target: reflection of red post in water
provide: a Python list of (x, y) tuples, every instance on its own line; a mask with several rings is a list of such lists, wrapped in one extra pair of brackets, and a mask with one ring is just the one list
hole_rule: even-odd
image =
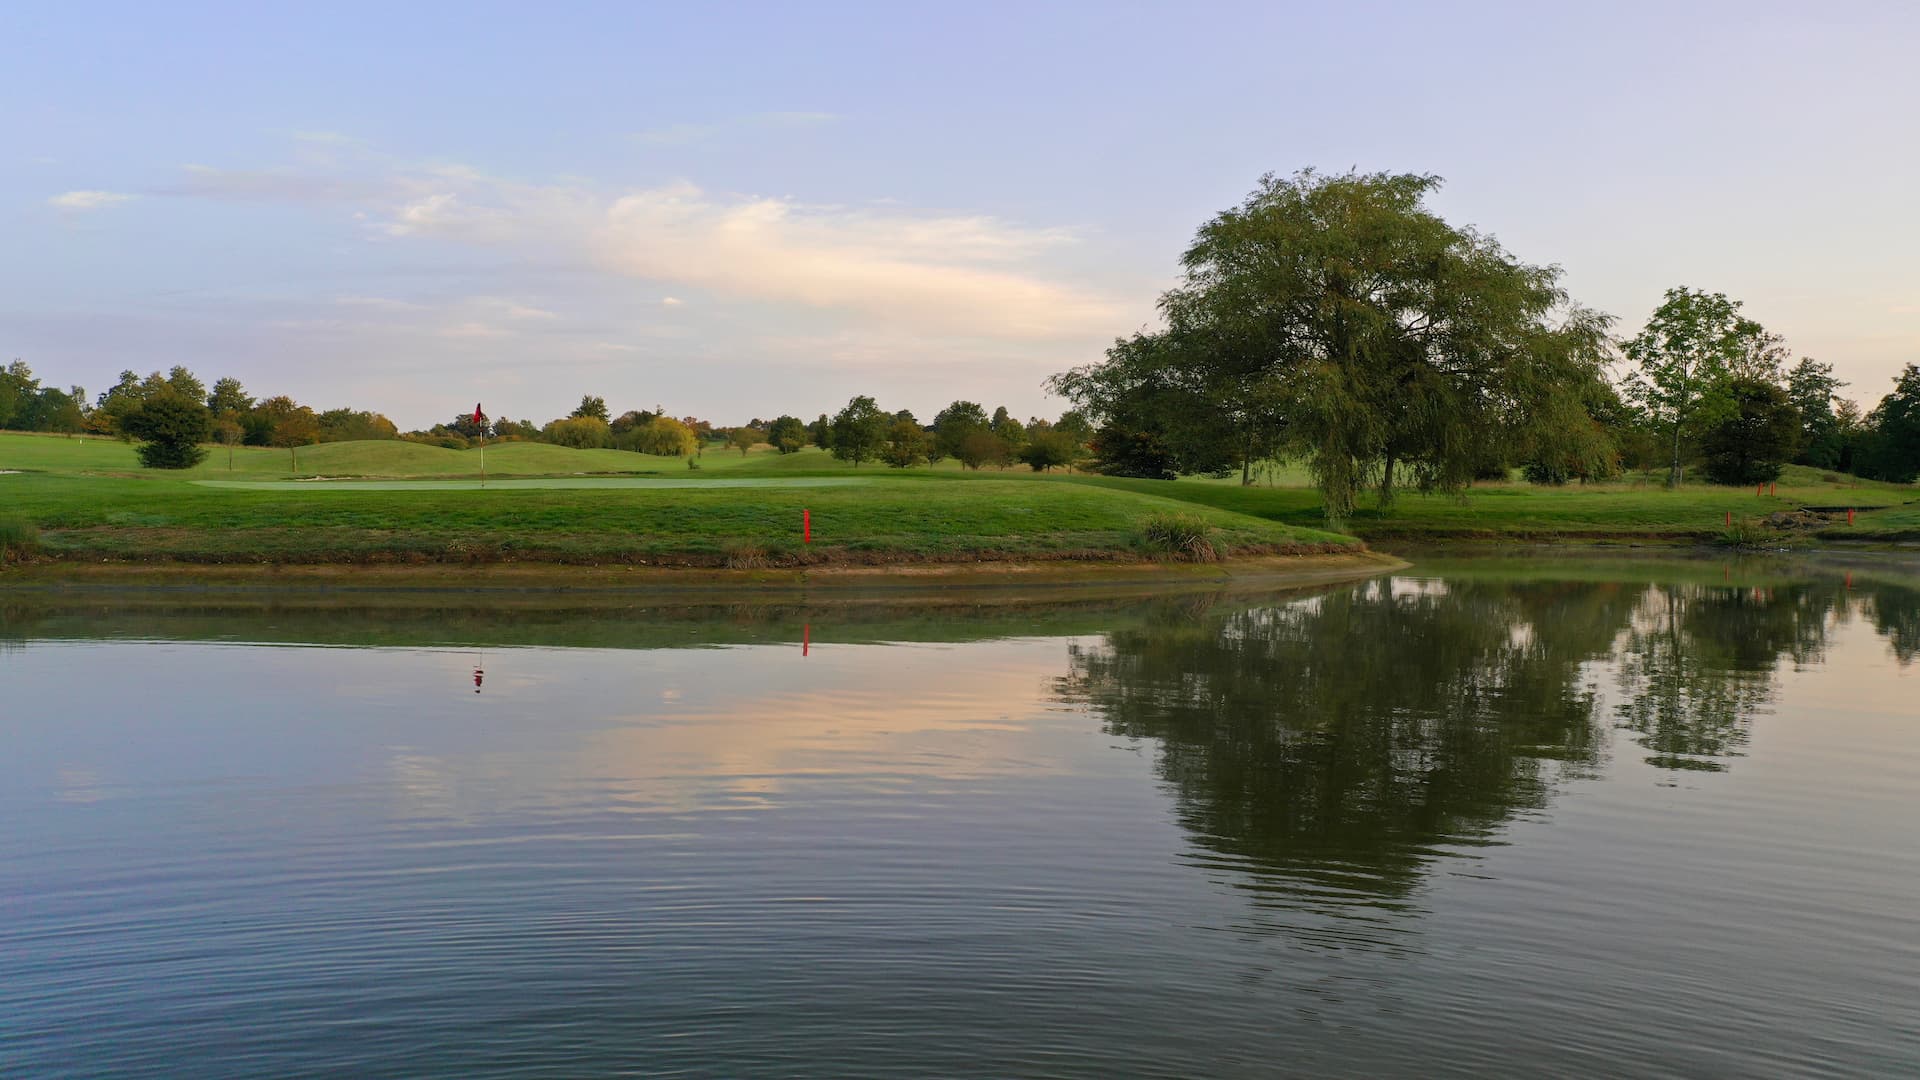
[(810, 624), (803, 624), (803, 657), (809, 656), (810, 640)]
[(477, 666), (473, 671), (473, 681), (476, 694), (480, 694), (484, 676), (484, 670)]

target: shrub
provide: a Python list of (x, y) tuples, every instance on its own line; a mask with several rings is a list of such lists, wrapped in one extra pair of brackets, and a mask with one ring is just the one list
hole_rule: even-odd
[(1777, 531), (1770, 529), (1762, 522), (1742, 516), (1731, 525), (1723, 527), (1715, 541), (1722, 546), (1744, 549), (1753, 549), (1776, 546), (1784, 539)]
[(1218, 558), (1218, 553), (1212, 541), (1213, 526), (1198, 516), (1181, 513), (1157, 513), (1142, 519), (1137, 526), (1142, 541), (1149, 549), (1175, 557), (1196, 561), (1212, 561)]
[(144, 467), (156, 469), (188, 469), (207, 458), (208, 451), (199, 444), (212, 435), (212, 416), (202, 403), (174, 394), (158, 394), (143, 403), (122, 419), (122, 432), (143, 441), (136, 451)]
[(39, 537), (37, 528), (31, 523), (17, 518), (0, 518), (0, 562), (13, 561), (32, 554), (39, 549)]

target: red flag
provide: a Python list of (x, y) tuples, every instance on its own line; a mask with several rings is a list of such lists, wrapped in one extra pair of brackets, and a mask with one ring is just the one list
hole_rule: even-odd
[(480, 403), (476, 403), (476, 407), (471, 421), (476, 425), (482, 423), (482, 413)]

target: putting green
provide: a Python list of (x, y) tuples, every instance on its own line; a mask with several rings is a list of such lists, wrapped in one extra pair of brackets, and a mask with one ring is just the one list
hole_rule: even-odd
[[(618, 477), (560, 477), (487, 480), (484, 490), (632, 489), (751, 488), (820, 488), (865, 485), (870, 478), (718, 478), (709, 480)], [(252, 481), (194, 480), (193, 485), (211, 488), (256, 491), (451, 491), (482, 490), (482, 483), (477, 480), (337, 480), (316, 478), (302, 480)]]

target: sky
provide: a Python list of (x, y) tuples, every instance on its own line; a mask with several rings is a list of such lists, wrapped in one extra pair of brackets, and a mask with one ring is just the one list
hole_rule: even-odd
[(418, 428), (484, 403), (489, 414), (545, 421), (597, 393), (615, 410), (658, 407), (723, 423), (833, 411), (857, 393), (926, 418), (957, 397), (1050, 417), (1067, 405), (1044, 391), (1047, 375), (1096, 360), (1113, 339), (1149, 326), (1194, 229), (1272, 172), (1378, 170), (1440, 174), (1437, 211), (1495, 235), (1521, 260), (1561, 266), (1572, 297), (1637, 328), (1671, 286), (1727, 292), (1799, 354), (1827, 361), (1869, 407), (1920, 352), (1920, 227), (1912, 202), (1920, 160), (1920, 6), (1912, 3), (1418, 4), (1163, 3), (743, 4), (542, 3), (112, 4), (11, 2), (0, 7), (0, 359), (23, 358), (48, 382), (103, 390), (122, 369), (190, 368), (321, 407), (371, 408)]

